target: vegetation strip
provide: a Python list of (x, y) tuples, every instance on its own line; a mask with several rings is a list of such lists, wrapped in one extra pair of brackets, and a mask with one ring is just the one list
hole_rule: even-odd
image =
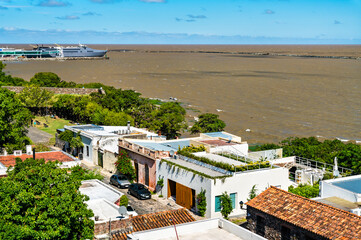
[(195, 170), (178, 164), (171, 161), (165, 160), (167, 159), (162, 159), (161, 162), (162, 163), (164, 162), (168, 164), (169, 165), (177, 167), (193, 173), (206, 178), (213, 179), (224, 179), (228, 177), (231, 177), (232, 175), (219, 176), (215, 177), (211, 176)]

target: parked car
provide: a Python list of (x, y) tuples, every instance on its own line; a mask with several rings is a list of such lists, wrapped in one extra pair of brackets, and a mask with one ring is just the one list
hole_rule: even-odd
[(134, 208), (129, 205), (127, 207), (127, 213), (128, 215), (137, 216), (138, 215), (135, 210)]
[(149, 190), (142, 184), (136, 183), (134, 183), (130, 185), (128, 190), (128, 194), (130, 194), (138, 198), (139, 199), (149, 199), (151, 198), (151, 194)]
[(130, 184), (130, 183), (125, 175), (119, 174), (115, 174), (117, 175), (112, 175), (110, 179), (110, 184), (111, 184), (120, 188), (128, 188)]

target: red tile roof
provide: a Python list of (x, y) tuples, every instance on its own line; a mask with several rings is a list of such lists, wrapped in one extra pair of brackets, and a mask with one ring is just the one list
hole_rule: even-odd
[(112, 233), (112, 239), (117, 240), (126, 240), (129, 233), (153, 229), (165, 227), (184, 223), (196, 221), (195, 220), (192, 215), (184, 208), (183, 209), (173, 210), (154, 213), (141, 215), (136, 216), (131, 219), (133, 228), (133, 231), (129, 231), (127, 232), (121, 231), (117, 233)]
[(299, 196), (274, 187), (270, 187), (255, 198), (246, 203), (249, 206), (299, 227), (319, 235), (328, 239), (361, 239), (361, 217), (354, 214), (325, 204)]
[[(36, 153), (35, 156), (36, 159), (43, 159), (47, 162), (50, 161), (54, 161), (58, 160), (60, 162), (65, 162), (74, 161), (73, 159), (64, 153), (60, 151), (54, 151), (50, 152), (44, 152)], [(24, 160), (28, 158), (32, 158), (33, 156), (31, 155), (23, 154), (19, 156), (10, 155), (6, 156), (0, 156), (0, 161), (5, 167), (14, 166), (15, 164), (15, 159), (18, 158)]]

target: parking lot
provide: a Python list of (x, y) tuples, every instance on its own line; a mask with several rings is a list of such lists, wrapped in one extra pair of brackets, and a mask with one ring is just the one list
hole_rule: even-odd
[(181, 208), (181, 206), (177, 205), (174, 201), (166, 199), (161, 198), (160, 200), (157, 196), (158, 195), (152, 195), (152, 199), (144, 200), (139, 200), (135, 197), (127, 193), (129, 189), (122, 189), (109, 184), (109, 177), (104, 177), (103, 182), (121, 192), (127, 196), (129, 200), (129, 205), (131, 205), (139, 215), (157, 212)]

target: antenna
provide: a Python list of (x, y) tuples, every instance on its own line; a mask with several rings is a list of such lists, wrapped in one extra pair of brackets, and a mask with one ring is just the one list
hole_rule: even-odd
[(120, 217), (116, 217), (121, 219), (124, 218), (124, 215), (127, 214), (127, 210), (125, 206), (120, 206), (118, 210), (118, 211), (121, 216)]

